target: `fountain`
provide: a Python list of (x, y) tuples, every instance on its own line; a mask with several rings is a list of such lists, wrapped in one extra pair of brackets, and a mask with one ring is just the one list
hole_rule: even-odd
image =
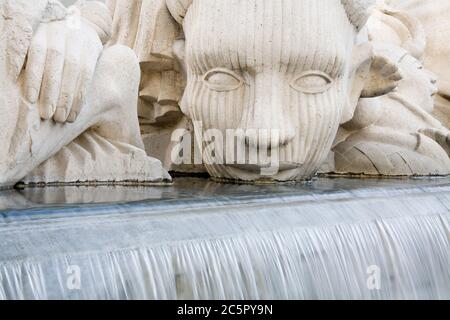
[[(0, 93), (1, 130), (0, 141), (0, 300), (89, 299), (220, 300), (348, 299), (387, 300), (408, 299), (450, 299), (450, 180), (448, 100), (445, 75), (438, 81), (428, 68), (438, 65), (430, 51), (442, 52), (435, 38), (427, 48), (427, 16), (417, 17), (417, 0), (381, 0), (374, 8), (370, 0), (301, 0), (281, 2), (277, 0), (122, 0), (99, 2), (79, 2), (68, 10), (57, 1), (0, 0), (0, 9), (6, 19), (0, 20)], [(87, 58), (75, 63), (83, 72), (77, 89), (69, 90), (73, 74), (62, 70), (74, 63), (71, 49)], [(52, 44), (49, 33), (66, 45), (44, 52), (45, 63), (38, 64), (42, 45)], [(244, 145), (243, 158), (227, 157)], [(264, 164), (257, 153), (265, 150), (271, 161)], [(446, 21), (444, 13), (432, 21)], [(59, 60), (61, 71), (52, 63)], [(57, 53), (54, 60), (45, 57)]]
[[(450, 264), (448, 252), (449, 230), (450, 180), (431, 178), (404, 180), (365, 180), (320, 178), (306, 184), (277, 186), (225, 185), (198, 178), (179, 178), (173, 186), (137, 188), (109, 187), (82, 187), (27, 189), (2, 194), (0, 261), (0, 298), (5, 299), (446, 299), (450, 298)], [(121, 201), (112, 204), (111, 198)]]

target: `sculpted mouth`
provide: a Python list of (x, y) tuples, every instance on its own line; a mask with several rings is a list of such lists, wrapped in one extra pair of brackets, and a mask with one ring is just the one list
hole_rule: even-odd
[(260, 164), (233, 164), (229, 165), (230, 167), (241, 170), (245, 170), (245, 171), (258, 173), (262, 170), (264, 169), (277, 168), (279, 172), (280, 171), (285, 171), (297, 169), (301, 168), (303, 164), (288, 162), (279, 162), (281, 163), (271, 165), (265, 164), (264, 165)]

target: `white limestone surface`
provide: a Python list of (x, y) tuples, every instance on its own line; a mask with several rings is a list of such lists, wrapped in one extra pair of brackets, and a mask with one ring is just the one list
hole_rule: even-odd
[(57, 1), (13, 1), (5, 0), (0, 2), (2, 13), (0, 26), (1, 30), (0, 53), (1, 82), (0, 121), (2, 128), (0, 143), (0, 187), (11, 186), (20, 181), (31, 182), (58, 182), (62, 183), (92, 181), (148, 181), (161, 181), (170, 179), (160, 162), (146, 155), (139, 128), (136, 103), (140, 76), (136, 57), (130, 49), (123, 46), (115, 46), (104, 49), (103, 45), (111, 35), (111, 16), (106, 6), (98, 2), (82, 2), (68, 10)]

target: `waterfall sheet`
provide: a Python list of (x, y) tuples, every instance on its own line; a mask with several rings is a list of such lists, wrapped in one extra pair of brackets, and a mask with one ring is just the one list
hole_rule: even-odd
[(330, 179), (322, 178), (306, 184), (274, 186), (222, 185), (206, 180), (181, 178), (169, 187), (125, 188), (103, 187), (28, 189), (21, 191), (3, 191), (0, 195), (0, 299), (431, 299), (450, 299), (449, 227), (450, 207), (450, 179), (374, 180)]

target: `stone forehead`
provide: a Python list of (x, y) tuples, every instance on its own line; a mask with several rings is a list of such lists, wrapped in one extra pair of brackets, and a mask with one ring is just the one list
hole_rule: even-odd
[[(229, 31), (232, 27), (237, 25), (244, 28), (248, 26), (261, 27), (274, 31), (279, 27), (295, 28), (302, 27), (301, 29), (306, 32), (311, 32), (323, 30), (329, 31), (330, 27), (336, 28), (333, 32), (334, 36), (346, 26), (349, 24), (348, 16), (340, 0), (225, 0), (196, 0), (191, 5), (187, 14), (186, 18), (189, 22), (183, 26), (188, 29), (191, 23), (207, 25), (206, 29), (218, 29), (222, 27)], [(307, 21), (303, 25), (301, 21)]]
[[(369, 16), (371, 7), (376, 3), (376, 0), (329, 0), (328, 4), (332, 2), (329, 1), (339, 1), (344, 8), (346, 12), (348, 18), (358, 32), (364, 25), (366, 23)], [(168, 8), (174, 18), (178, 23), (182, 24), (185, 17), (194, 0), (165, 0)], [(285, 0), (275, 0), (281, 2), (287, 1)], [(304, 0), (305, 3), (308, 3), (308, 0)]]
[(196, 0), (190, 8), (184, 22), (188, 53), (196, 57), (197, 62), (202, 59), (208, 67), (225, 63), (234, 69), (255, 64), (294, 64), (297, 60), (314, 66), (318, 69), (332, 68), (336, 64), (342, 64), (339, 60), (345, 59), (349, 46), (353, 40), (354, 30), (347, 17), (344, 9), (339, 0), (245, 0), (218, 0), (214, 1), (204, 0)]

